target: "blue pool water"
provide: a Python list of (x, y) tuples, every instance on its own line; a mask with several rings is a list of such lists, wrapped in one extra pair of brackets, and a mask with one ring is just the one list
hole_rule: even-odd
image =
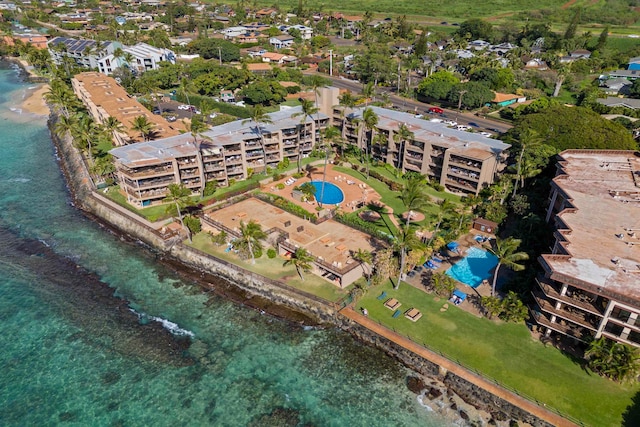
[(344, 201), (344, 195), (342, 191), (339, 187), (332, 183), (324, 181), (324, 191), (322, 186), (323, 181), (311, 181), (311, 183), (316, 189), (315, 198), (320, 202), (326, 204), (336, 204), (340, 203)]
[(474, 288), (480, 285), (482, 281), (491, 277), (491, 271), (498, 263), (497, 257), (489, 252), (479, 249), (475, 247), (471, 247), (467, 252), (467, 256), (448, 269), (445, 273), (449, 276), (460, 282), (464, 283)]

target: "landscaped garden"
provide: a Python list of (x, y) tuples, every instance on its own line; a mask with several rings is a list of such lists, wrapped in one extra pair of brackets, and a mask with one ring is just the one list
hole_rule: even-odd
[[(583, 368), (582, 360), (572, 358), (550, 345), (545, 345), (533, 336), (524, 324), (505, 323), (477, 317), (449, 303), (447, 310), (441, 311), (447, 301), (403, 283), (397, 291), (388, 283), (371, 288), (357, 303), (356, 308), (366, 308), (370, 318), (410, 339), (446, 356), (456, 362), (519, 393), (524, 396), (593, 426), (621, 426), (621, 415), (632, 402), (632, 398), (640, 389), (638, 384), (624, 385), (606, 379)], [(402, 316), (393, 319), (394, 312), (385, 307), (384, 302), (389, 298), (395, 298), (403, 305), (399, 308), (403, 313), (415, 306), (423, 316), (415, 323)], [(378, 301), (381, 292), (386, 292), (386, 297)]]
[[(217, 246), (211, 240), (210, 234), (202, 232), (194, 236), (191, 244), (187, 243), (195, 248), (224, 260), (238, 265), (245, 269), (252, 271), (268, 278), (281, 281), (287, 285), (292, 287), (319, 297), (332, 302), (336, 302), (348, 295), (354, 285), (342, 289), (318, 276), (311, 273), (304, 274), (304, 280), (301, 280), (294, 266), (283, 266), (285, 260), (280, 256), (269, 258), (266, 254), (266, 249), (264, 255), (256, 260), (256, 264), (252, 264), (250, 260), (243, 260), (236, 254), (233, 251), (225, 252), (226, 246)], [(360, 279), (363, 284), (365, 279)]]

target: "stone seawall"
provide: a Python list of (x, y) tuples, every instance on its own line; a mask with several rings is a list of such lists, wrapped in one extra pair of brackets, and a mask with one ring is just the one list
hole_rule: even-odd
[[(104, 202), (101, 197), (95, 195), (95, 190), (80, 153), (74, 148), (70, 139), (60, 139), (52, 133), (51, 137), (58, 151), (61, 168), (66, 178), (76, 206), (135, 239), (141, 241), (181, 263), (203, 272), (212, 273), (223, 278), (251, 295), (257, 295), (277, 304), (283, 305), (293, 310), (302, 312), (320, 323), (335, 325), (363, 342), (375, 346), (398, 360), (408, 367), (443, 387), (446, 395), (451, 396), (452, 392), (469, 404), (490, 414), (492, 420), (501, 424), (507, 420), (517, 420), (538, 427), (550, 427), (550, 424), (501, 399), (403, 347), (396, 344), (368, 329), (338, 314), (338, 307), (313, 296), (306, 296), (286, 286), (200, 252), (175, 240), (164, 241), (157, 231), (137, 218)], [(56, 118), (53, 113), (48, 123), (51, 129)], [(450, 399), (447, 404), (456, 410)]]

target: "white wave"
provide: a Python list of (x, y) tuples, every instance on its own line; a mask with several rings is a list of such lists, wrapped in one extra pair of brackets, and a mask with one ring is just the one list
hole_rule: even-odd
[(13, 112), (15, 112), (19, 114), (22, 114), (22, 109), (13, 107), (10, 107), (10, 110)]
[(27, 89), (31, 90), (36, 89), (39, 87), (37, 86), (29, 86)]
[(32, 180), (29, 178), (20, 177), (18, 178), (12, 178), (7, 181), (11, 182), (15, 182), (24, 183), (29, 182)]
[(46, 241), (42, 239), (38, 239), (43, 245), (47, 247), (51, 247)]
[(419, 404), (430, 412), (434, 412), (434, 409), (427, 403), (426, 403), (428, 400), (424, 394), (420, 394), (417, 396), (417, 400)]
[(152, 320), (161, 323), (164, 328), (174, 335), (179, 336), (188, 336), (194, 339), (195, 335), (193, 332), (179, 327), (179, 325), (166, 319), (159, 317), (147, 315), (146, 313), (141, 313), (131, 308), (128, 309), (136, 314), (138, 318), (144, 321), (148, 320)]

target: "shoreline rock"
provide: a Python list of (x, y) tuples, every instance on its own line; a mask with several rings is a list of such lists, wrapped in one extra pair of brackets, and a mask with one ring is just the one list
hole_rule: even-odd
[[(147, 246), (158, 255), (159, 260), (169, 266), (179, 274), (231, 300), (301, 325), (332, 325), (344, 330), (360, 341), (380, 349), (423, 377), (422, 382), (427, 387), (417, 395), (420, 402), (453, 422), (462, 420), (467, 425), (489, 425), (508, 426), (511, 419), (537, 427), (548, 427), (552, 425), (448, 373), (442, 372), (439, 366), (381, 337), (369, 330), (338, 315), (338, 307), (312, 300), (272, 283), (267, 278), (235, 269), (229, 264), (197, 251), (176, 241), (166, 242), (149, 226), (124, 215), (98, 199), (90, 185), (91, 180), (81, 157), (69, 141), (59, 139), (51, 131), (51, 139), (58, 152), (59, 163), (76, 206), (93, 220), (117, 234)], [(227, 280), (225, 285), (214, 285), (206, 279), (210, 276)], [(51, 130), (56, 119), (56, 114), (50, 114), (49, 125)], [(412, 386), (415, 393), (420, 382), (415, 382)], [(428, 394), (434, 398), (429, 401)]]

